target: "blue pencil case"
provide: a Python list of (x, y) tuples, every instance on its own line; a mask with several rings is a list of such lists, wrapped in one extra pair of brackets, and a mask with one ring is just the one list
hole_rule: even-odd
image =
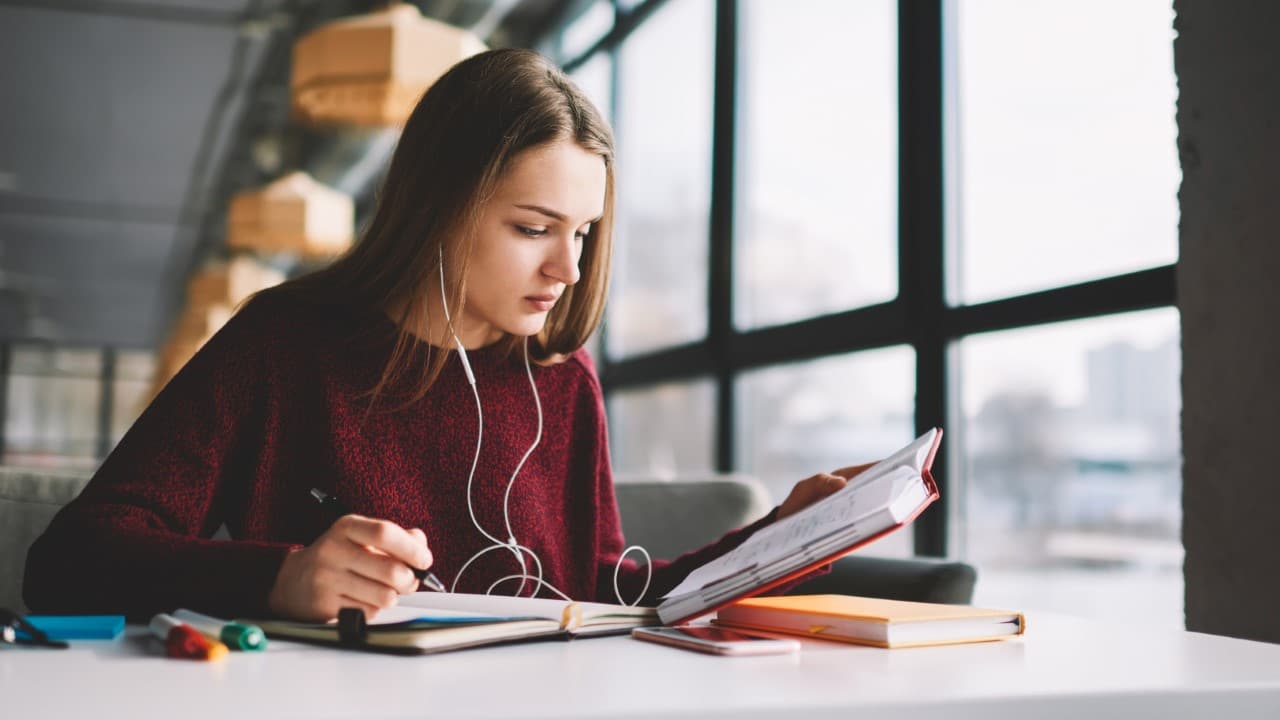
[(46, 634), (52, 640), (87, 640), (114, 639), (124, 632), (125, 617), (120, 615), (28, 615), (24, 617), (30, 624)]

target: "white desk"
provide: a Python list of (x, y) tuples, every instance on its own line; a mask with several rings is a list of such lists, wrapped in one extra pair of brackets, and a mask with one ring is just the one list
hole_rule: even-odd
[(84, 717), (133, 718), (405, 718), (428, 717), (532, 718), (885, 718), (938, 719), (1061, 718), (1280, 718), (1280, 646), (1188, 633), (1133, 630), (1035, 612), (1025, 638), (998, 643), (891, 651), (808, 640), (799, 655), (737, 658), (706, 656), (620, 637), (545, 642), (408, 658), (347, 652), (274, 641), (267, 653), (236, 653), (216, 664), (160, 658), (160, 644), (133, 628), (117, 642), (79, 643), (69, 651), (0, 648), (0, 718)]

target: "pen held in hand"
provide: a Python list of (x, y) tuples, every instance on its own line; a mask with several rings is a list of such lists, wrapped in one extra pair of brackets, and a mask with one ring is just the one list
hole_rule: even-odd
[[(329, 510), (332, 521), (344, 515), (349, 514), (348, 510), (337, 497), (316, 488), (312, 488), (309, 494), (322, 506)], [(410, 569), (421, 584), (431, 590), (438, 592), (447, 592), (446, 587), (433, 573), (425, 569), (414, 568), (410, 566)]]

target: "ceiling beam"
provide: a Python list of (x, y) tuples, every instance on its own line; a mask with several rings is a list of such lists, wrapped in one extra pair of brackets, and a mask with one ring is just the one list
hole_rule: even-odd
[(177, 6), (151, 2), (130, 2), (123, 0), (0, 0), (0, 7), (18, 7), (58, 12), (99, 15), (201, 26), (236, 27), (247, 22), (268, 19), (277, 11), (278, 7), (270, 7), (257, 12), (240, 10), (236, 11), (197, 7)]

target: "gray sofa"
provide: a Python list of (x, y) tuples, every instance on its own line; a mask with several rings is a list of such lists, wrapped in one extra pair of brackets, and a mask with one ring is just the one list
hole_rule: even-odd
[(28, 548), (47, 526), (54, 515), (62, 506), (78, 495), (88, 481), (90, 475), (84, 471), (67, 471), (42, 468), (27, 468), (0, 466), (0, 607), (24, 611), (21, 596), (21, 585)]

